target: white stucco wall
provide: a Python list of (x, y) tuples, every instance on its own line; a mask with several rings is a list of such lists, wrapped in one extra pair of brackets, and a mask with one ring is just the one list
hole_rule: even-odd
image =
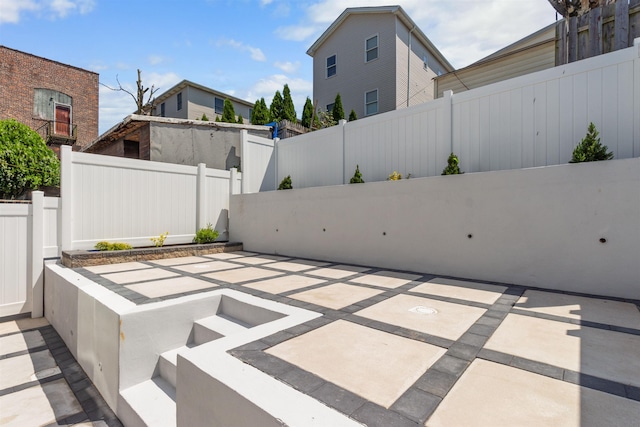
[(617, 297), (640, 299), (640, 158), (611, 161), (405, 180), (281, 191), (230, 196), (230, 239), (243, 242), (245, 250), (351, 263)]

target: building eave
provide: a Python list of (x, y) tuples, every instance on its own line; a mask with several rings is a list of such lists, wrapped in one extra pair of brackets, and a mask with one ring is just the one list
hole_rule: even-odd
[(249, 108), (252, 108), (254, 104), (250, 102), (224, 93), (199, 84), (188, 80), (183, 80), (155, 98), (155, 104), (158, 105), (188, 87), (193, 87), (221, 98), (227, 98), (231, 101)]

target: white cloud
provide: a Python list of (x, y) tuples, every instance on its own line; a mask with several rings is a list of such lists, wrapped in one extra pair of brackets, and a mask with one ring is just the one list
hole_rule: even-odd
[[(124, 91), (114, 91), (100, 84), (99, 91), (99, 130), (101, 134), (108, 130), (136, 110), (136, 104), (134, 98)], [(174, 85), (181, 81), (181, 77), (174, 73), (169, 73), (161, 74), (152, 72), (147, 74), (143, 72), (141, 77), (144, 87), (152, 87), (159, 89), (156, 94), (160, 94), (169, 89)], [(126, 75), (117, 76), (123, 88), (134, 94), (136, 93), (137, 70)], [(101, 82), (112, 88), (117, 88), (118, 84), (114, 77), (108, 81)]]
[(22, 12), (36, 12), (40, 14), (46, 13), (50, 14), (52, 18), (65, 18), (71, 13), (76, 13), (85, 14), (91, 12), (95, 6), (95, 0), (4, 0), (0, 0), (0, 24), (5, 23), (17, 23), (20, 21)]
[(272, 0), (260, 0), (260, 6), (263, 7), (268, 5), (272, 3), (274, 1)]
[[(465, 66), (482, 58), (536, 31), (553, 22), (555, 18), (555, 11), (546, 0), (511, 1), (501, 0), (486, 0), (481, 2), (473, 0), (458, 0), (454, 2), (437, 0), (403, 0), (402, 7), (432, 42), (455, 67)], [(343, 0), (321, 0), (310, 5), (297, 23), (276, 28), (275, 33), (280, 39), (313, 42), (346, 8)], [(347, 7), (381, 6), (390, 4), (387, 0), (351, 0)]]
[(38, 10), (39, 6), (32, 0), (0, 0), (0, 24), (5, 23), (19, 23), (21, 16), (21, 12), (25, 12)]
[(291, 74), (296, 72), (300, 67), (301, 63), (297, 61), (293, 63), (289, 61), (285, 62), (282, 62), (276, 61), (273, 65), (283, 71), (283, 72)]
[(148, 58), (147, 58), (150, 65), (157, 65), (163, 63), (165, 60), (165, 58), (159, 55), (149, 55)]
[(228, 46), (240, 51), (249, 52), (252, 59), (259, 62), (263, 62), (266, 61), (266, 57), (261, 49), (247, 45), (239, 41), (231, 39), (222, 39), (216, 42), (216, 46)]

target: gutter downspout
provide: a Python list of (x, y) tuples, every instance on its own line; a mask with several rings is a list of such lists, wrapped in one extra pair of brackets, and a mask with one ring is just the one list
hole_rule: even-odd
[(409, 31), (408, 42), (408, 56), (407, 77), (407, 98), (406, 107), (409, 107), (410, 99), (410, 77), (411, 49), (412, 33), (415, 31), (416, 27), (414, 24), (414, 27)]

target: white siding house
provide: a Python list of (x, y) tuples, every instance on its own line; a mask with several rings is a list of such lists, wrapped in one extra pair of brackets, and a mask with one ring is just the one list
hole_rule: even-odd
[(224, 100), (228, 99), (232, 102), (236, 116), (241, 115), (245, 123), (249, 123), (253, 104), (249, 102), (184, 79), (183, 81), (179, 83), (156, 98), (153, 115), (155, 116), (194, 120), (199, 119), (205, 114), (210, 121), (214, 121), (216, 116), (222, 116)]
[(423, 103), (434, 98), (434, 77), (454, 69), (400, 6), (348, 8), (343, 12), (308, 50), (307, 54), (313, 57), (313, 97), (319, 109), (326, 110), (331, 108), (338, 93), (340, 93), (346, 116), (353, 109), (359, 118)]

